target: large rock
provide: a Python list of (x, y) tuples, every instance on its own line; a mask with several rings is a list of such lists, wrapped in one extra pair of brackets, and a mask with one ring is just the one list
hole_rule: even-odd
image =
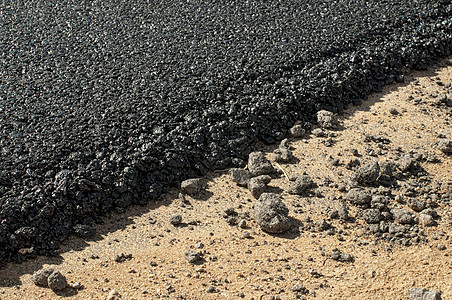
[(181, 186), (181, 190), (187, 194), (195, 194), (199, 192), (201, 190), (202, 186), (202, 182), (200, 178), (192, 178), (194, 179), (190, 179), (182, 181)]
[(400, 224), (409, 224), (413, 223), (414, 220), (411, 213), (408, 210), (404, 209), (392, 209), (391, 212), (393, 214), (394, 218), (395, 221)]
[(50, 268), (46, 268), (36, 271), (31, 277), (32, 282), (36, 285), (46, 287), (48, 286), (48, 278), (54, 271), (54, 269), (49, 267)]
[(430, 290), (423, 288), (413, 288), (415, 287), (408, 289), (407, 295), (409, 300), (442, 300), (441, 293), (435, 290)]
[(372, 198), (364, 189), (358, 188), (353, 188), (346, 194), (346, 198), (351, 204), (362, 206), (367, 205), (371, 202)]
[(237, 183), (237, 185), (242, 186), (247, 186), (248, 182), (252, 176), (251, 172), (247, 170), (239, 168), (233, 168), (229, 170), (229, 174), (233, 182)]
[(331, 129), (336, 129), (338, 126), (338, 122), (336, 118), (332, 112), (324, 110), (322, 110), (317, 112), (317, 119), (318, 123), (322, 128)]
[(251, 192), (252, 194), (255, 198), (259, 198), (263, 192), (267, 189), (267, 184), (271, 181), (271, 177), (267, 175), (262, 175), (255, 177), (251, 178), (248, 182), (248, 188)]
[(290, 186), (289, 184), (288, 192), (291, 194), (301, 194), (312, 188), (313, 188), (317, 185), (315, 183), (309, 175), (300, 175), (296, 174), (298, 175), (292, 175), (290, 179), (291, 181)]
[(276, 194), (270, 193), (263, 193), (260, 197), (258, 202), (254, 206), (254, 213), (253, 211), (254, 218), (259, 226), (263, 229), (261, 230), (271, 233), (282, 233), (288, 230), (291, 226), (291, 222), (288, 216), (289, 212), (288, 208), (286, 206)]
[(448, 154), (452, 153), (452, 140), (447, 139), (443, 139), (439, 141), (438, 141), (437, 145), (438, 145), (439, 150), (443, 152), (444, 153)]
[(68, 286), (66, 278), (58, 271), (54, 271), (48, 278), (48, 286), (54, 291), (59, 291), (64, 289)]
[(379, 176), (380, 170), (380, 168), (378, 162), (369, 162), (359, 167), (352, 176), (352, 180), (357, 183), (361, 185), (371, 185), (375, 183)]
[(249, 156), (248, 165), (248, 169), (254, 176), (269, 174), (273, 173), (275, 170), (271, 164), (269, 160), (266, 159), (263, 152), (251, 152)]

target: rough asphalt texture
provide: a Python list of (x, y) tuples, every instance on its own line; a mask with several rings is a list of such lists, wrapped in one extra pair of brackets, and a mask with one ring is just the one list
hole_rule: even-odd
[[(402, 79), (401, 74), (414, 68), (424, 68), (436, 59), (450, 55), (452, 47), (452, 5), (450, 0), (338, 1), (314, 0), (292, 1), (142, 0), (65, 1), (5, 0), (0, 7), (0, 261), (22, 260), (28, 256), (50, 253), (79, 225), (89, 225), (107, 212), (154, 199), (168, 186), (177, 185), (180, 180), (198, 176), (209, 169), (241, 166), (257, 140), (271, 143), (284, 137), (297, 120), (305, 127), (316, 120), (315, 113), (322, 109), (340, 113), (350, 103), (358, 103), (370, 93), (380, 90), (383, 85)], [(18, 251), (32, 246), (33, 251)]]

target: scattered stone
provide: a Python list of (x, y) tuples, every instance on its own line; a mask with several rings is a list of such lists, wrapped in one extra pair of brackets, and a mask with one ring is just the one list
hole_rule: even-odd
[(318, 231), (323, 231), (327, 230), (331, 227), (331, 223), (330, 225), (325, 219), (321, 219), (316, 222), (316, 226)]
[(421, 212), (422, 211), (426, 208), (427, 204), (425, 200), (419, 199), (410, 199), (412, 200), (408, 201), (408, 206), (412, 209), (417, 212)]
[(248, 231), (244, 231), (246, 232), (243, 232), (242, 236), (244, 237), (242, 238), (247, 238), (247, 239), (251, 237), (251, 235)]
[(401, 172), (407, 172), (411, 170), (416, 164), (416, 160), (412, 157), (408, 156), (404, 156), (397, 160), (397, 165)]
[(343, 204), (339, 206), (338, 211), (337, 209), (339, 219), (344, 220), (342, 221), (347, 221), (349, 217), (349, 213), (347, 205)]
[(378, 162), (374, 161), (367, 163), (364, 165), (359, 167), (352, 176), (351, 179), (357, 183), (361, 185), (374, 185), (379, 176), (380, 170), (380, 168)]
[(394, 218), (395, 221), (400, 224), (410, 224), (414, 222), (412, 215), (408, 210), (404, 209), (392, 209), (391, 212), (393, 214)]
[(215, 287), (211, 285), (209, 285), (207, 289), (207, 292), (210, 293), (216, 293), (217, 291)]
[(235, 207), (229, 207), (225, 209), (224, 210), (225, 214), (228, 216), (233, 216), (237, 215), (237, 213), (234, 208)]
[(354, 258), (352, 255), (342, 252), (341, 251), (337, 249), (333, 249), (333, 251), (330, 257), (331, 257), (331, 259), (342, 262), (354, 262), (355, 259)]
[(263, 192), (267, 189), (267, 184), (271, 181), (271, 177), (267, 175), (263, 175), (251, 178), (248, 182), (248, 188), (256, 199), (258, 199)]
[(68, 285), (66, 278), (58, 271), (54, 271), (48, 278), (48, 287), (52, 289), (54, 291), (59, 291), (65, 289)]
[(338, 126), (338, 122), (336, 118), (333, 113), (325, 110), (322, 110), (317, 112), (317, 119), (318, 123), (322, 128), (331, 129), (336, 129)]
[(194, 179), (189, 179), (182, 181), (181, 186), (181, 190), (187, 194), (189, 195), (198, 193), (202, 188), (202, 179), (200, 178), (192, 178)]
[(276, 162), (280, 162), (285, 163), (290, 162), (293, 158), (292, 152), (289, 150), (285, 148), (279, 148), (274, 151), (274, 153), (273, 157)]
[(248, 182), (252, 176), (251, 172), (245, 169), (235, 168), (233, 168), (229, 170), (229, 174), (233, 182), (237, 183), (237, 185), (242, 186), (247, 186)]
[(361, 218), (369, 224), (375, 224), (380, 222), (382, 218), (381, 214), (379, 209), (378, 209), (370, 208), (372, 209), (368, 209), (364, 210), (361, 216)]
[(346, 168), (350, 170), (351, 170), (359, 166), (360, 166), (361, 163), (359, 159), (355, 158), (351, 159), (345, 164), (345, 166)]
[(327, 134), (323, 129), (319, 128), (316, 128), (311, 131), (311, 132), (314, 136), (319, 137), (326, 137), (327, 135)]
[(419, 213), (419, 217), (420, 223), (424, 226), (428, 226), (426, 227), (434, 226), (435, 224), (435, 222), (432, 216), (428, 214), (425, 214), (421, 213), (420, 215)]
[(394, 176), (397, 166), (393, 161), (385, 161), (379, 163), (380, 169), (380, 174), (386, 175), (390, 177)]
[(297, 175), (292, 175), (290, 178), (291, 182), (289, 186), (288, 191), (290, 194), (295, 194), (299, 195), (310, 189), (315, 187), (316, 185), (315, 183), (309, 175), (301, 175), (295, 174)]
[(371, 141), (376, 143), (389, 144), (390, 142), (391, 141), (387, 138), (383, 136), (374, 134), (366, 134), (365, 137), (364, 141), (367, 142), (371, 142)]
[(260, 197), (258, 202), (254, 206), (254, 217), (257, 223), (262, 229), (264, 231), (271, 233), (281, 233), (287, 231), (291, 226), (291, 222), (288, 216), (289, 212), (288, 208), (286, 206), (276, 194), (270, 193), (263, 193)]
[(121, 294), (120, 296), (119, 292), (114, 289), (110, 291), (107, 297), (107, 300), (117, 300), (121, 299)]
[(346, 199), (351, 203), (355, 205), (363, 206), (367, 205), (371, 202), (372, 198), (364, 189), (358, 188), (352, 188), (346, 195)]
[(269, 174), (270, 174), (276, 171), (275, 170), (268, 159), (266, 159), (264, 153), (262, 152), (253, 152), (249, 155), (248, 164), (248, 169), (254, 176)]
[(182, 216), (179, 214), (174, 214), (169, 217), (169, 223), (175, 226), (182, 224)]
[(438, 140), (437, 146), (438, 144), (438, 149), (443, 152), (443, 153), (448, 154), (452, 153), (452, 140), (448, 139), (443, 139), (439, 141)]
[(36, 285), (39, 286), (47, 287), (48, 285), (48, 278), (54, 271), (54, 269), (52, 268), (45, 268), (35, 272), (31, 277), (32, 282)]
[(443, 250), (447, 249), (446, 248), (446, 246), (445, 245), (440, 243), (440, 244), (437, 245), (437, 248), (442, 251)]
[(121, 263), (127, 260), (131, 260), (132, 258), (132, 254), (127, 254), (127, 255), (123, 253), (121, 253), (117, 254), (114, 258), (114, 261), (118, 263)]
[(389, 109), (389, 112), (393, 115), (400, 115), (400, 112), (395, 108), (393, 107)]
[(407, 295), (409, 300), (441, 300), (441, 293), (435, 290), (430, 290), (423, 288), (414, 288), (414, 287), (409, 289)]
[(291, 288), (294, 293), (308, 294), (309, 292), (309, 290), (301, 284), (296, 284), (298, 285), (295, 285)]
[(75, 282), (71, 284), (70, 287), (77, 290), (82, 288), (82, 286), (80, 282)]
[(200, 260), (201, 258), (201, 257), (200, 253), (192, 250), (189, 250), (185, 252), (185, 257), (190, 264), (194, 264)]
[(238, 224), (239, 227), (243, 229), (247, 228), (247, 224), (245, 220), (240, 220)]
[(306, 134), (306, 130), (299, 124), (295, 124), (290, 130), (290, 134), (291, 132), (292, 137), (297, 138), (302, 137)]

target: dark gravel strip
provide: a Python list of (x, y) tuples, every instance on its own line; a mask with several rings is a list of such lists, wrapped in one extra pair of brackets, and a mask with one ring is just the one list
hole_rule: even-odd
[[(317, 110), (324, 109), (340, 113), (351, 103), (356, 104), (386, 84), (403, 79), (402, 74), (414, 68), (424, 68), (437, 59), (451, 54), (452, 45), (452, 5), (450, 0), (337, 1), (305, 0), (268, 1), (172, 0), (98, 0), (4, 0), (0, 6), (0, 261), (22, 260), (28, 256), (52, 252), (72, 232), (89, 232), (86, 226), (113, 209), (120, 210), (132, 204), (143, 204), (158, 197), (164, 189), (186, 178), (197, 176), (208, 170), (242, 165), (256, 141), (271, 143), (284, 137), (296, 120), (307, 126)], [(22, 251), (18, 250), (31, 247), (34, 252)]]

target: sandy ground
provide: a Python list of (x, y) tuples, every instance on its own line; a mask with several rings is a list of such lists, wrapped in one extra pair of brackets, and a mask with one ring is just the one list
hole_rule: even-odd
[[(123, 214), (114, 215), (104, 219), (105, 224), (96, 226), (97, 235), (90, 241), (83, 241), (75, 237), (69, 239), (56, 257), (41, 257), (19, 264), (9, 264), (0, 271), (0, 299), (106, 299), (113, 288), (124, 299), (279, 299), (312, 298), (323, 299), (407, 299), (406, 293), (410, 287), (423, 287), (442, 291), (442, 299), (452, 299), (452, 204), (439, 201), (436, 210), (441, 217), (437, 226), (423, 228), (428, 242), (410, 246), (395, 245), (385, 241), (378, 241), (365, 230), (367, 225), (360, 219), (350, 223), (328, 219), (327, 209), (339, 206), (340, 188), (351, 171), (343, 165), (332, 166), (331, 157), (346, 162), (354, 158), (383, 161), (393, 159), (397, 153), (417, 152), (426, 157), (436, 156), (440, 162), (422, 161), (422, 165), (434, 182), (442, 183), (442, 193), (451, 193), (452, 181), (452, 157), (440, 152), (434, 144), (442, 137), (452, 138), (452, 117), (445, 107), (437, 106), (439, 99), (445, 95), (452, 99), (452, 67), (449, 60), (440, 64), (437, 68), (409, 75), (404, 83), (389, 86), (381, 93), (373, 95), (359, 107), (353, 107), (340, 117), (341, 129), (334, 132), (333, 145), (325, 146), (326, 138), (310, 137), (292, 141), (293, 153), (299, 162), (280, 165), (288, 175), (307, 172), (319, 186), (316, 195), (303, 197), (288, 194), (286, 190), (289, 183), (285, 176), (278, 176), (270, 182), (271, 191), (280, 193), (293, 218), (302, 225), (308, 217), (314, 221), (326, 218), (336, 229), (336, 234), (315, 230), (303, 230), (281, 235), (271, 235), (263, 232), (252, 218), (252, 206), (256, 201), (248, 190), (233, 183), (225, 171), (214, 172), (205, 177), (206, 189), (193, 197), (186, 197), (190, 204), (181, 204), (177, 190), (172, 191), (160, 201), (147, 206), (130, 208)], [(80, 282), (81, 288), (69, 288), (57, 294), (48, 288), (37, 287), (30, 281), (31, 274), (45, 266), (53, 266), (66, 276), (69, 283)], [(247, 223), (245, 228), (229, 225), (224, 217), (224, 209), (232, 206)], [(343, 263), (331, 259), (330, 254), (335, 247), (356, 257), (354, 262)], [(188, 263), (183, 254), (189, 249), (201, 252), (204, 260), (194, 266)], [(382, 135), (391, 142), (384, 146), (363, 142), (367, 133)], [(172, 226), (167, 219), (174, 213), (182, 214), (184, 225)], [(120, 253), (131, 254), (133, 258), (119, 263), (113, 258)], [(309, 292), (303, 295), (293, 292), (292, 288), (301, 283)], [(271, 160), (273, 147), (262, 147)], [(391, 114), (390, 109), (396, 109), (400, 114)], [(396, 189), (394, 195), (402, 194)]]

